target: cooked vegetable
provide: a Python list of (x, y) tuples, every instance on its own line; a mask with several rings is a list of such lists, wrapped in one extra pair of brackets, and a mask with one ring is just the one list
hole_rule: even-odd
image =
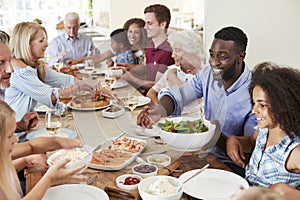
[(166, 118), (165, 123), (158, 123), (158, 126), (163, 130), (168, 132), (177, 133), (199, 133), (208, 131), (208, 127), (203, 123), (203, 120), (199, 119), (192, 121), (181, 121), (177, 123), (176, 123), (171, 120), (167, 120)]

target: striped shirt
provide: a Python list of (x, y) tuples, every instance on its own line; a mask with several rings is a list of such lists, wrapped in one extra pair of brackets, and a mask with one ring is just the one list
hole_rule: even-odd
[(284, 137), (278, 144), (269, 147), (265, 149), (266, 144), (268, 135), (268, 128), (259, 129), (259, 133), (256, 141), (256, 145), (251, 157), (249, 164), (246, 167), (246, 177), (249, 181), (255, 185), (266, 187), (279, 182), (283, 182), (288, 184), (293, 187), (300, 189), (300, 174), (292, 173), (287, 171), (285, 167), (286, 161), (292, 150), (300, 144), (300, 138), (294, 134), (294, 138), (292, 139), (288, 136)]
[(45, 83), (41, 81), (38, 77), (37, 73), (37, 69), (28, 66), (24, 68), (14, 67), (14, 72), (11, 76), (11, 83), (10, 87), (6, 89), (5, 97), (5, 101), (15, 110), (16, 114), (16, 120), (20, 121), (26, 112), (33, 111), (38, 101), (39, 102), (51, 108), (63, 109), (63, 105), (60, 101), (55, 105), (52, 104), (51, 98), (52, 92), (59, 100), (59, 88), (74, 85), (74, 78), (73, 76), (57, 72), (51, 69), (46, 69)]

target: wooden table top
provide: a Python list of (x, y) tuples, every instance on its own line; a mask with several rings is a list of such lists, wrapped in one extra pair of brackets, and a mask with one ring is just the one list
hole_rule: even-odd
[[(64, 116), (64, 126), (68, 126), (68, 128), (75, 130), (79, 133), (79, 137), (87, 144), (93, 146), (94, 139), (92, 136), (88, 137), (89, 132), (86, 132), (87, 128), (97, 129), (97, 134), (101, 137), (111, 137), (116, 136), (125, 131), (127, 131), (132, 127), (129, 126), (123, 127), (124, 121), (131, 119), (135, 124), (136, 117), (142, 108), (138, 108), (132, 113), (127, 112), (122, 118), (112, 119), (103, 118), (100, 110), (89, 112), (79, 112), (73, 111), (71, 116)], [(191, 170), (201, 168), (207, 164), (209, 164), (211, 168), (226, 170), (231, 171), (229, 167), (212, 154), (208, 154), (202, 158), (199, 156), (199, 152), (178, 152), (171, 149), (166, 145), (162, 144), (156, 144), (154, 137), (146, 139), (147, 145), (143, 153), (140, 156), (146, 158), (143, 154), (144, 153), (148, 153), (156, 149), (167, 149), (166, 153), (171, 157), (173, 161), (177, 160), (180, 164), (178, 168), (182, 170), (182, 173), (171, 173), (167, 172), (170, 176), (178, 177), (183, 173)], [(137, 163), (136, 160), (122, 170), (114, 171), (107, 171), (88, 168), (84, 173), (89, 176), (88, 184), (95, 186), (102, 189), (112, 184), (118, 176), (127, 173), (131, 173), (131, 167)], [(25, 170), (26, 184), (26, 188), (27, 192), (31, 190), (34, 185), (38, 182), (45, 172), (45, 170), (34, 166)], [(116, 90), (117, 94), (121, 96), (132, 90), (130, 86)], [(44, 114), (40, 112), (40, 121), (38, 125), (35, 129), (39, 129), (43, 127), (44, 121)], [(185, 200), (194, 198), (184, 194), (181, 199)], [(110, 200), (121, 199), (118, 197), (110, 196)], [(134, 131), (128, 131), (132, 133), (128, 135), (134, 137)], [(94, 124), (98, 124), (97, 127), (89, 127)], [(92, 124), (82, 124), (85, 123), (94, 123)], [(82, 119), (88, 118), (86, 121)]]

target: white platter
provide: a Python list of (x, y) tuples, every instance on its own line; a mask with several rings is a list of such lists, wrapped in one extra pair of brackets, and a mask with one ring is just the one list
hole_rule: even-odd
[[(141, 139), (137, 138), (130, 137), (126, 137), (126, 138), (130, 138), (138, 141), (141, 142), (141, 141), (145, 143), (144, 147), (140, 152), (136, 153), (132, 153), (130, 158), (123, 163), (124, 164), (116, 165), (112, 166), (106, 165), (95, 164), (91, 162), (89, 165), (90, 168), (104, 170), (111, 171), (120, 170), (126, 167), (134, 161), (135, 161), (138, 156), (143, 152), (146, 146), (146, 140)], [(112, 140), (115, 138), (110, 139)], [(101, 151), (100, 149), (99, 151)]]
[(38, 104), (34, 107), (34, 111), (44, 113), (42, 112), (46, 113), (45, 112), (53, 110), (53, 109), (50, 108), (45, 105), (44, 105), (40, 103), (36, 103)]
[(113, 87), (113, 89), (117, 89), (125, 87), (128, 85), (128, 82), (124, 80), (120, 79), (119, 79)]
[[(29, 133), (26, 137), (27, 140), (32, 140), (33, 138), (40, 137), (54, 137), (54, 135), (50, 134), (44, 127), (44, 129), (40, 129)], [(78, 137), (77, 136), (77, 132), (73, 130), (65, 128), (61, 128), (57, 134), (56, 133), (55, 137), (74, 138)]]
[[(141, 96), (137, 96), (138, 98), (138, 103), (137, 107), (143, 106), (151, 102), (151, 99), (149, 97)], [(125, 98), (128, 98), (126, 97), (121, 97), (123, 98), (119, 98), (124, 101)], [(121, 106), (127, 107), (123, 104), (118, 104)]]
[[(183, 187), (184, 192), (190, 196), (201, 199), (210, 200), (230, 200), (232, 195), (240, 191), (241, 185), (245, 189), (249, 188), (249, 185), (246, 180), (239, 176), (233, 173), (224, 170), (214, 169), (207, 169), (201, 173), (190, 180), (184, 184), (184, 189)], [(197, 170), (192, 170), (185, 173), (180, 176), (179, 180), (183, 181), (195, 174), (199, 169), (195, 169)]]
[(94, 186), (87, 185), (83, 184), (65, 184), (63, 185), (56, 186), (54, 187), (50, 187), (46, 192), (42, 200), (53, 200), (55, 199), (72, 200), (78, 199), (83, 200), (100, 200), (98, 199), (105, 200), (109, 200), (109, 197), (106, 192), (101, 189)]

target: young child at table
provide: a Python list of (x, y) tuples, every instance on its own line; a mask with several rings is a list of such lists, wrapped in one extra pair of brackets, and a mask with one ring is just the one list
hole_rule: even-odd
[[(9, 107), (7, 103), (0, 101), (0, 167), (0, 200), (18, 200), (22, 198), (22, 192), (16, 171), (11, 158), (11, 154), (14, 146), (18, 139), (15, 135), (16, 122), (15, 119), (15, 112)], [(46, 173), (36, 185), (23, 199), (42, 199), (47, 189), (51, 186), (63, 180), (72, 179), (80, 181), (85, 181), (87, 176), (74, 174), (83, 168), (84, 166), (79, 166), (75, 168), (69, 169), (64, 168), (65, 164), (71, 160), (64, 160), (56, 163), (53, 167), (50, 167)]]
[(125, 30), (123, 29), (116, 29), (110, 34), (111, 42), (111, 46), (112, 50), (116, 52), (116, 57), (115, 62), (118, 63), (126, 63), (137, 64), (137, 59), (131, 49), (131, 45), (130, 44)]
[(257, 130), (251, 137), (239, 137), (233, 136), (227, 139), (227, 152), (231, 159), (241, 166), (244, 166), (244, 151), (253, 150), (249, 163), (246, 167), (246, 174), (245, 178), (254, 185), (266, 187), (281, 182), (285, 183), (299, 190), (300, 188), (300, 164), (299, 160), (300, 154), (300, 79), (300, 72), (296, 69), (280, 66), (269, 62), (265, 62), (256, 66), (253, 72), (252, 79), (249, 90), (252, 95), (253, 106), (252, 111), (255, 115), (258, 121)]

